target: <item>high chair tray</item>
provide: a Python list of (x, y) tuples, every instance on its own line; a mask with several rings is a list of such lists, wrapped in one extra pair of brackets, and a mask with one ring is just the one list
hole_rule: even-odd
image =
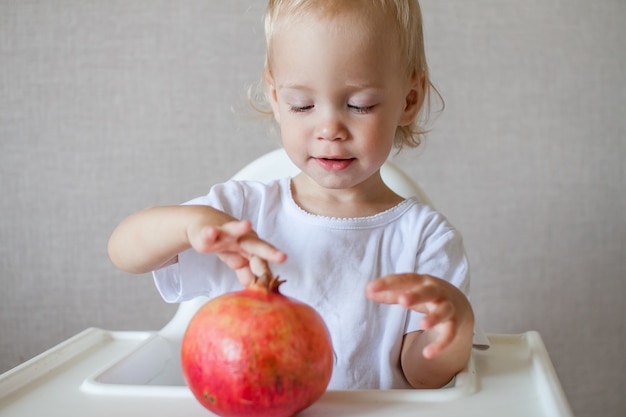
[[(149, 415), (153, 417), (180, 416), (213, 416), (197, 402), (181, 379), (177, 343), (160, 336), (158, 332), (119, 332), (90, 328), (0, 376), (0, 416), (94, 416), (126, 416)], [(385, 390), (327, 391), (317, 403), (299, 414), (303, 417), (328, 416), (478, 416), (482, 417), (497, 416), (573, 416), (540, 336), (535, 331), (516, 335), (489, 334), (491, 349), (484, 351), (474, 350), (471, 361), (465, 371), (457, 376), (454, 386), (438, 390)]]

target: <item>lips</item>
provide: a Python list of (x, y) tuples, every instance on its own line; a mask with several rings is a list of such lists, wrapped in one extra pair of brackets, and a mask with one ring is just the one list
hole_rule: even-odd
[(324, 169), (330, 171), (340, 171), (345, 169), (349, 167), (355, 159), (353, 158), (328, 157), (327, 157), (318, 157), (313, 159)]

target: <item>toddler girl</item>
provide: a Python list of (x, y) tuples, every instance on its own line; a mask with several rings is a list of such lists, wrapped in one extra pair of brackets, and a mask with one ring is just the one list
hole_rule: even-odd
[(474, 317), (468, 298), (469, 270), (460, 234), (442, 215), (414, 199), (404, 199), (385, 186), (379, 170), (394, 147), (417, 146), (422, 130), (417, 124), (431, 88), (424, 53), (420, 11), (417, 0), (270, 0), (266, 16), (267, 57), (264, 78), (267, 100), (280, 130), (283, 147), (302, 173), (265, 184), (246, 181), (230, 181), (212, 186), (208, 194), (180, 206), (150, 208), (129, 216), (116, 228), (109, 242), (109, 256), (120, 269), (137, 273), (153, 271), (156, 284), (165, 301), (178, 302), (202, 295), (212, 297), (238, 289), (252, 279), (249, 261), (253, 255), (271, 263), (274, 274), (287, 280), (280, 291), (314, 307), (321, 314), (329, 327), (337, 358), (329, 389), (399, 388), (429, 388), (445, 386), (466, 364), (471, 353)]

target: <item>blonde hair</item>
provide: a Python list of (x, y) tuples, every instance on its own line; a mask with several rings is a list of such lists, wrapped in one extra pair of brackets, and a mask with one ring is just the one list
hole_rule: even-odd
[[(265, 16), (265, 26), (266, 48), (265, 71), (271, 71), (272, 45), (273, 37), (283, 18), (297, 18), (312, 13), (322, 17), (331, 16), (347, 11), (355, 11), (367, 15), (384, 16), (393, 23), (388, 29), (395, 31), (394, 35), (406, 64), (406, 76), (410, 77), (418, 75), (422, 75), (424, 90), (422, 94), (423, 99), (420, 110), (411, 124), (406, 126), (399, 126), (396, 131), (394, 146), (399, 150), (404, 146), (413, 147), (418, 147), (427, 130), (425, 126), (430, 116), (431, 96), (432, 91), (441, 99), (441, 109), (443, 109), (443, 100), (429, 79), (428, 70), (425, 53), (421, 11), (417, 0), (269, 0)], [(265, 84), (262, 80), (257, 91), (251, 93), (250, 99), (256, 109), (264, 113), (272, 114)]]

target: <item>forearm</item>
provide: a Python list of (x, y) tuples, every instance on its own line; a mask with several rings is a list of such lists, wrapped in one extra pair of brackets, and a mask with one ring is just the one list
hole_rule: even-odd
[(108, 243), (108, 253), (113, 263), (122, 270), (133, 273), (142, 273), (151, 271), (175, 262), (178, 254), (191, 247), (189, 239), (189, 228), (199, 224), (218, 226), (234, 219), (220, 211), (204, 206), (164, 206), (146, 209), (133, 214), (122, 221), (113, 232)]
[(470, 307), (458, 329), (453, 341), (436, 357), (431, 359), (424, 358), (423, 349), (436, 339), (435, 329), (409, 333), (404, 336), (401, 358), (401, 365), (408, 382), (415, 388), (439, 388), (445, 385), (459, 372), (465, 368), (471, 354), (474, 322), (473, 314)]

